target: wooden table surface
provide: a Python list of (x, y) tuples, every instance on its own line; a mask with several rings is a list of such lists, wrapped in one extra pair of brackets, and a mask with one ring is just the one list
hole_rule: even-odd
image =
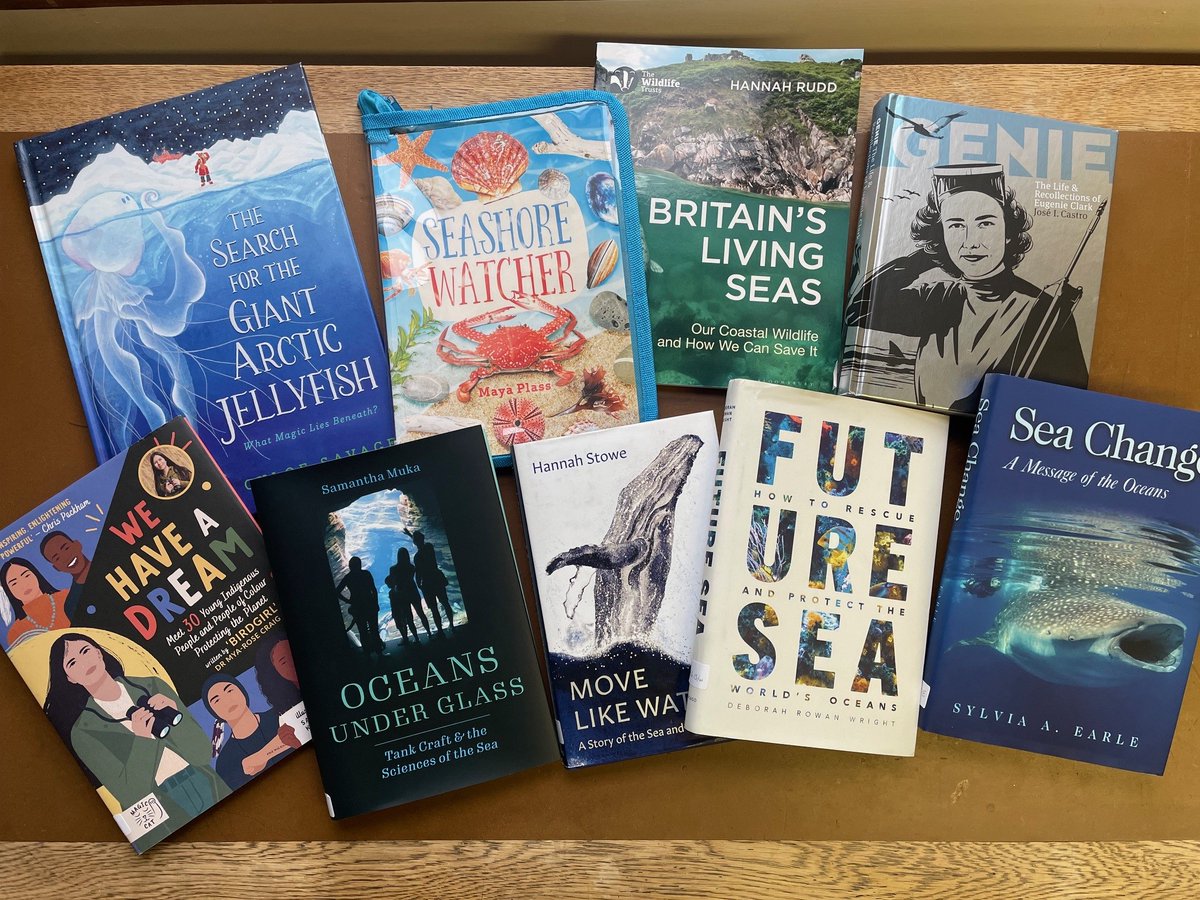
[[(1189, 684), (1167, 773), (1161, 779), (921, 733), (915, 759), (895, 759), (735, 742), (572, 773), (556, 765), (342, 823), (327, 819), (312, 752), (301, 753), (232, 797), (142, 859), (135, 858), (12, 668), (0, 664), (0, 715), (5, 723), (0, 781), (0, 896), (39, 897), (198, 894), (221, 897), (350, 895), (508, 897), (804, 895), (814, 897), (1200, 897), (1200, 687)], [(1193, 408), (1200, 407), (1200, 386), (1192, 374), (1200, 349), (1200, 322), (1191, 292), (1198, 279), (1196, 210), (1200, 208), (1200, 71), (1184, 67), (995, 65), (905, 66), (865, 68), (860, 131), (877, 96), (891, 90), (1085, 121), (1122, 129), (1093, 362), (1094, 389)], [(7, 414), (0, 432), (0, 521), (11, 521), (96, 464), (14, 161), (0, 162), (0, 391)], [(591, 84), (588, 68), (533, 69), (315, 67), (308, 72), (364, 267), (379, 303), (375, 231), (368, 164), (353, 101), (362, 86), (393, 94), (404, 104), (452, 105)], [(10, 141), (257, 71), (247, 66), (0, 67), (0, 138)], [(661, 389), (663, 415), (721, 406), (720, 392)], [(944, 503), (956, 494), (964, 449), (961, 423), (954, 424)], [(500, 476), (519, 559), (525, 555), (510, 472)]]

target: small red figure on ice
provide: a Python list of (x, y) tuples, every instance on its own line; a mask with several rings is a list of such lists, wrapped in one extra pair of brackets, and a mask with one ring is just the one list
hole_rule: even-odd
[(197, 159), (194, 169), (200, 178), (200, 183), (201, 187), (212, 184), (213, 183), (209, 168), (207, 164), (212, 155), (206, 151), (201, 151), (195, 155)]

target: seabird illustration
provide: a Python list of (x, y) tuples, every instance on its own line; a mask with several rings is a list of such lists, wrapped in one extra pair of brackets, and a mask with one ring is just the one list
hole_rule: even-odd
[(918, 134), (925, 137), (940, 139), (943, 135), (939, 133), (953, 120), (963, 116), (965, 112), (958, 112), (946, 115), (940, 117), (931, 124), (926, 124), (909, 119), (896, 113), (889, 107), (885, 107), (889, 115), (905, 122)]

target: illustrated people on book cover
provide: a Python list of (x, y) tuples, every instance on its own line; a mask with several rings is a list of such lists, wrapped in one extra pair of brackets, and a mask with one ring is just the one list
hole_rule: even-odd
[(235, 790), (275, 762), (291, 749), (297, 749), (302, 745), (292, 726), (280, 723), (278, 711), (272, 708), (262, 712), (252, 711), (249, 696), (236, 678), (218, 674), (210, 677), (203, 686), (201, 696), (206, 708), (226, 731), (223, 741), (217, 750), (214, 767), (216, 771), (231, 789)]
[(255, 674), (259, 689), (269, 704), (277, 711), (286, 711), (300, 701), (299, 684), (288, 638), (282, 631), (276, 631), (273, 635), (262, 642), (256, 651)]
[(210, 741), (169, 683), (155, 676), (128, 676), (119, 660), (88, 635), (70, 631), (56, 639), (49, 651), (49, 683), (44, 709), (57, 731), (90, 774), (108, 791), (125, 810), (153, 795), (167, 815), (162, 823), (174, 828), (214, 805), (231, 791), (221, 777), (209, 767)]
[(29, 633), (60, 630), (70, 628), (70, 620), (66, 611), (69, 590), (56, 590), (33, 564), (21, 557), (12, 557), (0, 567), (0, 583), (3, 587), (4, 608), (0, 609), (5, 621), (9, 623), (6, 638), (7, 647), (11, 648), (19, 639)]
[(421, 603), (421, 598), (415, 579), (417, 572), (416, 568), (411, 561), (409, 551), (405, 546), (397, 549), (396, 563), (390, 569), (386, 581), (389, 587), (390, 602), (393, 620), (399, 630), (402, 643), (408, 643), (409, 637), (415, 642), (419, 641), (414, 615), (420, 619), (426, 634), (431, 634), (432, 630)]
[[(847, 304), (847, 326), (863, 324), (874, 330), (918, 339), (912, 377), (912, 400), (918, 404), (969, 412), (975, 408), (983, 375), (995, 371), (1065, 384), (1086, 385), (1089, 370), (1072, 312), (1083, 291), (1066, 281), (1038, 287), (1016, 272), (1033, 245), (1032, 218), (1006, 183), (1002, 165), (967, 164), (934, 167), (927, 200), (911, 222), (912, 252), (892, 260), (869, 274)], [(904, 353), (893, 343), (890, 350), (899, 362)], [(1062, 259), (1062, 271), (1066, 271), (1071, 259)]]
[(421, 531), (415, 531), (411, 536), (417, 548), (414, 562), (416, 577), (426, 604), (432, 612), (434, 621), (439, 633), (443, 633), (442, 617), (439, 608), (444, 611), (447, 623), (452, 631), (454, 627), (454, 613), (447, 594), (448, 579), (439, 566), (435, 547), (429, 542)]
[(382, 653), (384, 649), (382, 640), (379, 633), (379, 608), (377, 587), (370, 571), (363, 568), (362, 558), (355, 556), (349, 560), (349, 570), (336, 587), (335, 591), (338, 598), (347, 602), (362, 646), (366, 653)]
[(201, 151), (196, 154), (196, 161), (194, 167), (194, 171), (199, 177), (201, 187), (214, 184), (213, 183), (208, 163), (211, 158), (211, 154), (207, 151)]
[(41, 540), (40, 549), (43, 556), (57, 572), (70, 575), (72, 582), (65, 599), (65, 612), (69, 620), (77, 621), (81, 612), (91, 612), (79, 609), (91, 566), (91, 560), (85, 553), (81, 542), (62, 531), (54, 530), (45, 535)]

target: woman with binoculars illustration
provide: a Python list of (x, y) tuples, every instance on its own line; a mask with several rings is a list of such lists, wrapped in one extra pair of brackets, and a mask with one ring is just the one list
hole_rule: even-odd
[(136, 677), (126, 675), (120, 661), (83, 633), (67, 632), (56, 639), (49, 652), (49, 685), (44, 709), (57, 730), (87, 771), (100, 785), (105, 786), (125, 811), (154, 797), (165, 812), (160, 825), (174, 830), (226, 796), (230, 789), (208, 765), (211, 742), (168, 683), (154, 676)]

